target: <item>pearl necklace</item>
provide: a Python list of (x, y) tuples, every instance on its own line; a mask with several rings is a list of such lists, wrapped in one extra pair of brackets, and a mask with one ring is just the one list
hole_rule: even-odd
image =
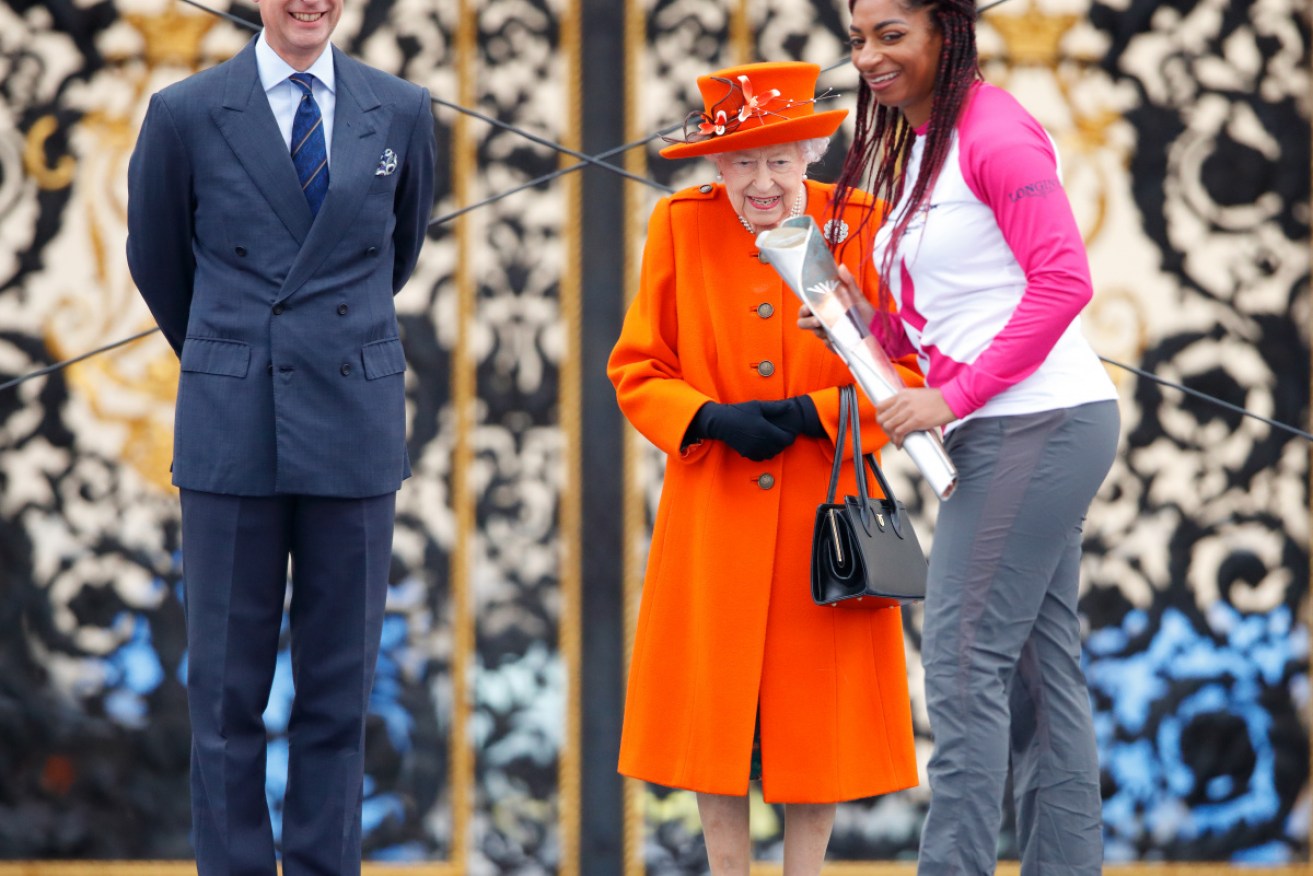
[[(806, 188), (805, 183), (800, 190), (789, 213), (788, 218), (796, 218), (802, 214), (806, 198)], [(752, 224), (741, 215), (736, 213), (737, 217), (748, 233), (755, 234), (755, 230)]]

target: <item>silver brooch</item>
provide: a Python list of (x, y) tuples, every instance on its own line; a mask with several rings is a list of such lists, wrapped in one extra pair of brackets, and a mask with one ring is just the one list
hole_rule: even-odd
[(375, 176), (387, 176), (392, 174), (396, 171), (398, 164), (398, 159), (396, 154), (392, 149), (388, 148), (382, 154), (375, 172)]
[(841, 220), (831, 219), (826, 222), (823, 228), (823, 235), (825, 239), (832, 243), (836, 244), (844, 241), (847, 237), (849, 233), (849, 226), (845, 221)]

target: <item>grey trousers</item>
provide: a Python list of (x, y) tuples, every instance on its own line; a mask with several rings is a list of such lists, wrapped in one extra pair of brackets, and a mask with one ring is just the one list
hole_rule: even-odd
[(1083, 517), (1110, 467), (1118, 441), (1119, 417), (1115, 401), (1107, 401), (1030, 415), (973, 419), (953, 431), (947, 445), (960, 476), (956, 493), (941, 505), (929, 566), (922, 646), (928, 711), (935, 748), (927, 770), (932, 800), (921, 838), (918, 872), (921, 876), (993, 874), (1005, 786), (1011, 758), (1023, 876), (1099, 874), (1102, 862), (1101, 805), (1098, 762), (1088, 694), (1080, 663), (1080, 631), (1077, 607)]

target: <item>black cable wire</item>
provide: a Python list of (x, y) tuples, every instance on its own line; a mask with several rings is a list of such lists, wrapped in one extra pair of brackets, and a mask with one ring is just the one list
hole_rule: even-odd
[[(589, 156), (505, 122), (438, 97), (431, 97), (432, 101), (521, 136), (559, 152), (580, 159), (577, 163), (540, 176), (446, 214), (430, 219), (429, 227), (436, 226), (525, 190), (539, 186), (589, 166), (596, 166), (669, 194), (675, 189), (648, 178), (639, 176), (602, 160), (645, 144), (655, 138), (679, 129), (678, 123), (662, 129), (642, 139)], [(236, 16), (209, 7), (194, 0), (182, 0), (187, 4), (246, 28), (259, 31), (259, 25)], [(825, 73), (846, 65), (850, 59), (844, 56), (820, 70)], [(999, 5), (1007, 0), (996, 0), (980, 11)]]
[[(1227, 410), (1259, 421), (1313, 443), (1313, 434), (1290, 425), (1252, 412), (1246, 409), (1135, 367), (1100, 355), (1101, 361), (1134, 374), (1139, 377), (1179, 391)], [(6, 390), (29, 380), (59, 371), (81, 361), (147, 337), (158, 332), (159, 328), (152, 328), (69, 359), (57, 362), (0, 384), (0, 391)]]
[[(590, 166), (589, 162), (581, 161), (523, 183), (475, 202), (457, 210), (432, 218), (429, 223), (430, 227), (447, 222), (464, 214), (493, 203), (518, 192), (538, 186)], [(599, 160), (611, 157), (646, 144), (652, 140), (682, 128), (681, 122), (669, 125), (643, 138), (607, 150), (591, 157)], [(850, 64), (850, 57), (844, 57), (821, 69), (822, 74)], [(644, 178), (634, 178), (638, 181), (668, 193), (673, 190), (652, 180)], [(599, 165), (605, 169), (613, 169), (612, 165), (603, 163)]]
[[(674, 189), (606, 162), (602, 159), (636, 147), (679, 127), (678, 125), (664, 129), (644, 139), (592, 156), (579, 152), (519, 127), (447, 100), (431, 95), (432, 102), (447, 107), (518, 135), (531, 141), (578, 159), (580, 163), (540, 177), (429, 222), (430, 226), (444, 222), (462, 214), (494, 202), (509, 195), (541, 184), (586, 166), (597, 166), (637, 182), (643, 183), (668, 193), (673, 193)], [(182, 0), (187, 4), (238, 25), (256, 31), (261, 29), (259, 25), (236, 16), (209, 7), (194, 0)]]
[(61, 370), (76, 363), (146, 337), (160, 331), (158, 327), (145, 330), (129, 337), (124, 338), (75, 357), (52, 364), (10, 380), (0, 385), (0, 392), (32, 379)]
[[(523, 190), (537, 186), (588, 166), (596, 166), (668, 193), (674, 190), (655, 181), (629, 172), (603, 160), (645, 144), (655, 138), (678, 129), (681, 125), (675, 124), (635, 141), (621, 145), (592, 156), (576, 151), (505, 122), (434, 96), (433, 101), (522, 136), (534, 142), (580, 159), (578, 163), (539, 177), (460, 209), (431, 220), (430, 226), (439, 224)], [(1313, 443), (1313, 434), (1284, 423), (1260, 415), (1207, 394), (1159, 377), (1124, 363), (1100, 356), (1102, 361), (1146, 379), (1177, 390), (1238, 414), (1255, 419)], [(103, 346), (76, 357), (53, 364), (20, 376), (0, 385), (0, 392), (31, 379), (58, 371), (76, 363), (148, 336), (160, 330), (154, 328)], [(259, 30), (259, 26), (233, 15), (215, 10), (193, 0), (182, 0), (187, 4), (253, 30)], [(827, 73), (848, 63), (849, 58), (842, 58), (821, 70)], [(995, 0), (978, 9), (982, 13), (1008, 1)]]
[(1290, 425), (1258, 414), (1205, 393), (1157, 376), (1151, 373), (1104, 356), (1098, 356), (1104, 362), (1132, 373), (1142, 378), (1179, 391), (1222, 408), (1262, 422), (1302, 438), (1313, 443), (1313, 434)]
[[(446, 214), (430, 219), (429, 226), (440, 224), (524, 190), (535, 187), (595, 164), (606, 169), (615, 170), (614, 166), (600, 161), (645, 144), (656, 138), (680, 129), (683, 123), (674, 123), (643, 138), (607, 150), (591, 157), (599, 161), (592, 162), (582, 161), (540, 176)], [(822, 74), (833, 71), (850, 63), (850, 57), (845, 56), (821, 69)], [(649, 179), (630, 176), (631, 178), (657, 189), (670, 193), (673, 189)], [(996, 0), (995, 5), (1006, 0)], [(517, 132), (512, 126), (504, 126)]]
[[(667, 127), (643, 139), (591, 156), (576, 151), (555, 142), (531, 133), (526, 130), (441, 98), (432, 97), (433, 102), (445, 106), (516, 134), (564, 154), (580, 159), (581, 163), (542, 176), (455, 212), (438, 218), (444, 221), (512, 194), (575, 171), (587, 165), (597, 166), (611, 171), (629, 179), (672, 194), (675, 189), (650, 179), (633, 174), (614, 165), (600, 160), (644, 144), (657, 137), (679, 129), (679, 124)], [(835, 70), (849, 63), (851, 57), (845, 56), (820, 69), (822, 74)], [(994, 0), (977, 10), (982, 13), (1009, 1)], [(184, 0), (203, 9), (192, 0)], [(429, 225), (438, 224), (432, 220)]]
[(211, 14), (225, 19), (234, 24), (253, 30), (257, 31), (261, 29), (259, 25), (235, 15), (217, 10), (204, 5), (193, 0), (182, 0), (184, 3)]
[[(538, 186), (587, 166), (598, 166), (633, 181), (639, 182), (666, 193), (672, 193), (675, 189), (648, 178), (639, 176), (602, 160), (648, 142), (656, 137), (677, 129), (680, 125), (672, 125), (645, 138), (592, 156), (576, 151), (519, 127), (455, 103), (431, 95), (432, 101), (511, 132), (561, 153), (580, 159), (578, 163), (541, 176), (442, 216), (430, 220), (429, 226), (437, 225), (521, 191)], [(260, 31), (260, 25), (234, 15), (214, 9), (194, 0), (181, 0), (186, 4), (254, 31)], [(844, 57), (821, 69), (823, 74), (848, 64), (850, 58)], [(980, 14), (1000, 5), (1008, 0), (995, 0), (979, 9)]]
[(448, 107), (497, 127), (513, 132), (524, 138), (580, 160), (589, 164), (603, 168), (623, 177), (672, 193), (675, 190), (649, 179), (632, 173), (615, 165), (602, 161), (598, 157), (585, 154), (485, 114), (432, 95), (431, 100), (437, 104)]
[[(526, 189), (535, 187), (589, 166), (589, 162), (580, 161), (513, 187), (451, 212), (430, 220), (429, 226), (437, 225)], [(645, 144), (654, 139), (681, 128), (683, 123), (676, 123), (651, 134), (644, 138), (611, 148), (592, 157), (598, 159), (605, 159)], [(650, 180), (641, 180), (651, 185), (670, 192), (670, 189)], [(610, 169), (610, 164), (600, 164), (604, 168)]]

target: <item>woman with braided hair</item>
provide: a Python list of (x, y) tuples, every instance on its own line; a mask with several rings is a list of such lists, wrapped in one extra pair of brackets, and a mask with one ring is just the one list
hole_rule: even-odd
[[(982, 81), (976, 53), (973, 0), (851, 0), (851, 58), (861, 77), (854, 142), (841, 175), (838, 199), (865, 187), (889, 206), (872, 255), (881, 277), (878, 310), (852, 287), (846, 289), (851, 304), (862, 310), (892, 357), (916, 351), (927, 384), (902, 391), (879, 407), (878, 423), (898, 446), (911, 431), (942, 427), (960, 479), (955, 494), (940, 507), (930, 560), (922, 644), (928, 714), (936, 746), (928, 768), (931, 801), (920, 848), (920, 874), (992, 874), (1008, 769), (1011, 761), (1023, 874), (1099, 874), (1102, 860), (1099, 772), (1089, 699), (1080, 663), (1078, 596), (1082, 520), (1111, 463), (1120, 430), (1115, 389), (1080, 330), (1078, 315), (1092, 295), (1087, 256), (1058, 172), (1056, 147), (1043, 129), (1009, 94)], [(815, 331), (816, 320), (804, 312), (798, 325)]]

